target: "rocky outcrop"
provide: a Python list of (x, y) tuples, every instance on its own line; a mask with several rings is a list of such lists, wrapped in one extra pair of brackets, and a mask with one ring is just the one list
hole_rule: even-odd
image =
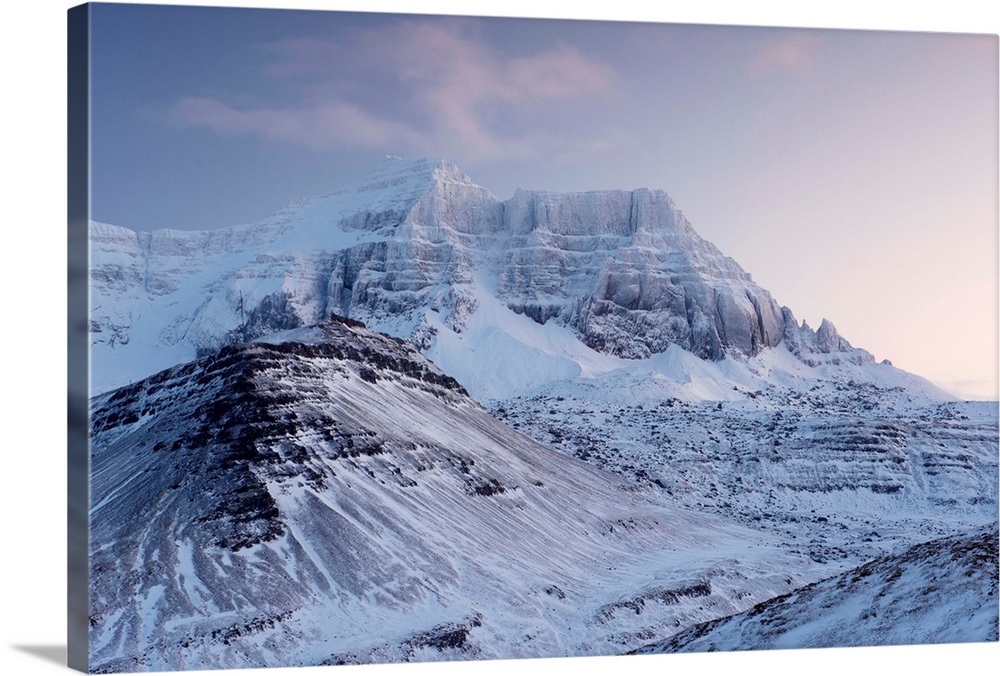
[(799, 325), (790, 308), (782, 307), (783, 324), (783, 339), (789, 350), (805, 363), (811, 366), (817, 366), (821, 364), (834, 364), (847, 363), (860, 365), (874, 362), (874, 357), (866, 350), (854, 347), (840, 335), (833, 323), (824, 318), (819, 329), (815, 331), (804, 321)]

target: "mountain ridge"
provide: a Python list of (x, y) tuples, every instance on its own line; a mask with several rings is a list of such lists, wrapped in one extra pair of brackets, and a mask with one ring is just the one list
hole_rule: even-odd
[(510, 200), (501, 201), (450, 164), (433, 158), (414, 161), (388, 160), (365, 179), (326, 195), (296, 202), (256, 224), (196, 232), (174, 230), (140, 234), (118, 226), (92, 223), (91, 322), (96, 392), (228, 344), (343, 314), (430, 350), (443, 330), (461, 335), (483, 303), (495, 298), (512, 314), (493, 317), (501, 331), (514, 314), (567, 328), (589, 350), (631, 360), (645, 360), (675, 344), (705, 360), (719, 361), (731, 355), (754, 356), (783, 343), (809, 366), (839, 358), (854, 363), (874, 361), (869, 352), (851, 347), (825, 319), (818, 332), (796, 323), (790, 309), (781, 306), (734, 261), (698, 235), (665, 192), (643, 188), (566, 194), (518, 189)]

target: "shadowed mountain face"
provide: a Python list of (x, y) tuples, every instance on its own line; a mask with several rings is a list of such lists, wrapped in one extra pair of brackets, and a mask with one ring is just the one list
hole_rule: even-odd
[(819, 576), (823, 568), (782, 549), (777, 539), (679, 508), (523, 437), (489, 415), (455, 382), (405, 344), (351, 323), (335, 322), (274, 337), (273, 342), (231, 347), (94, 400), (90, 611), (92, 668), (99, 671), (262, 666), (419, 659), (620, 653), (668, 626), (731, 613)]

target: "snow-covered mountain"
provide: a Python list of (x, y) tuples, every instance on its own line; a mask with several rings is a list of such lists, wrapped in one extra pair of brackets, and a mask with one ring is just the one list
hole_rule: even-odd
[(261, 343), (230, 347), (93, 400), (90, 638), (92, 672), (191, 668), (308, 665), (324, 663), (606, 654), (627, 651), (679, 627), (737, 612), (835, 571), (788, 549), (781, 538), (672, 504), (662, 493), (638, 490), (616, 477), (542, 446), (496, 420), (411, 347), (345, 320), (284, 333)]
[[(137, 232), (101, 223), (91, 224), (91, 275), (93, 392), (105, 391), (227, 344), (322, 320), (336, 313), (413, 342), (430, 354), (451, 354), (446, 370), (466, 381), (479, 399), (523, 393), (541, 383), (583, 373), (596, 365), (648, 358), (676, 345), (701, 358), (718, 361), (730, 356), (754, 356), (781, 343), (808, 364), (826, 360), (871, 361), (869, 353), (853, 349), (827, 321), (815, 332), (795, 319), (731, 259), (697, 235), (666, 193), (646, 189), (565, 194), (519, 190), (510, 200), (501, 201), (452, 166), (437, 160), (388, 160), (372, 175), (345, 190), (295, 203), (260, 223), (205, 232), (175, 231)], [(530, 379), (477, 386), (485, 366), (510, 374), (526, 359), (539, 362)]]
[[(816, 331), (795, 319), (731, 259), (698, 236), (665, 193), (643, 189), (562, 195), (521, 190), (505, 202), (440, 160), (390, 161), (354, 187), (294, 204), (260, 223), (205, 232), (137, 232), (105, 224), (91, 224), (92, 438), (91, 664), (105, 670), (602, 654), (632, 650), (936, 537), (964, 537), (996, 523), (998, 494), (998, 411), (996, 403), (957, 402), (926, 381), (854, 347), (825, 319)], [(925, 565), (906, 555), (897, 565)]]
[(852, 570), (757, 605), (745, 613), (694, 626), (663, 642), (654, 643), (633, 652), (646, 653), (809, 648), (998, 641), (998, 540), (996, 523), (980, 532), (935, 540), (911, 547), (904, 552), (881, 557)]

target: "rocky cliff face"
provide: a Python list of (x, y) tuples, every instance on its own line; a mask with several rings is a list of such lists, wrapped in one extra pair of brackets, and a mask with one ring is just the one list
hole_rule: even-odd
[(774, 299), (731, 259), (697, 235), (666, 193), (646, 189), (565, 194), (519, 190), (508, 202), (501, 201), (450, 165), (434, 160), (390, 160), (369, 177), (348, 189), (293, 204), (261, 223), (207, 232), (162, 231), (144, 234), (102, 224), (92, 225), (92, 325), (97, 389), (112, 386), (231, 342), (322, 320), (334, 313), (355, 318), (426, 347), (433, 343), (433, 325), (439, 322), (456, 333), (463, 332), (485, 296), (498, 299), (512, 312), (568, 328), (590, 349), (629, 359), (643, 359), (675, 344), (705, 359), (719, 360), (729, 352), (751, 356), (794, 336), (800, 354), (837, 352), (841, 344), (822, 327), (816, 339), (800, 337)]
[(841, 336), (833, 324), (827, 319), (823, 320), (818, 330), (813, 330), (804, 320), (800, 326), (789, 308), (782, 308), (784, 326), (783, 331), (783, 340), (789, 351), (809, 366), (817, 366), (823, 364), (837, 365), (844, 363), (859, 365), (874, 363), (874, 357), (867, 351), (853, 346)]
[(576, 330), (585, 343), (596, 350), (628, 358), (645, 358), (675, 344), (707, 359), (720, 359), (728, 348), (750, 356), (781, 341), (783, 325), (781, 311), (769, 293), (757, 286), (735, 262), (699, 236), (665, 193), (643, 189), (632, 191), (606, 191), (567, 195), (519, 191), (507, 205), (508, 254), (502, 262), (498, 294), (510, 308), (543, 323), (553, 317)]

